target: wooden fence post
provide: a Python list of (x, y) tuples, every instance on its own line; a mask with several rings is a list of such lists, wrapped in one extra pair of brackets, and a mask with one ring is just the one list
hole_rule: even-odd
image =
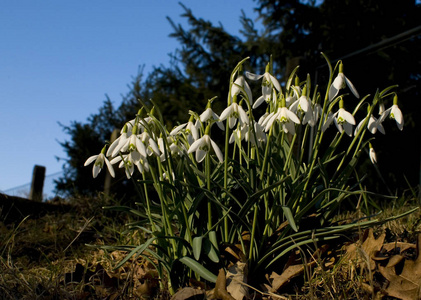
[(46, 168), (43, 166), (35, 165), (33, 171), (31, 186), (29, 197), (30, 200), (41, 202), (43, 198), (43, 188), (45, 176)]

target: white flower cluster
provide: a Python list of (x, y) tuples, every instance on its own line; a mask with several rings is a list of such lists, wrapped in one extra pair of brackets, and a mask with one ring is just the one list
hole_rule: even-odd
[[(363, 125), (367, 123), (367, 129), (374, 135), (377, 131), (386, 134), (382, 122), (389, 116), (395, 120), (399, 129), (403, 129), (403, 116), (397, 104), (397, 96), (394, 97), (393, 106), (386, 110), (381, 102), (379, 114), (377, 119), (369, 110), (369, 114), (357, 125), (353, 114), (345, 110), (344, 105), (343, 95), (338, 95), (340, 90), (348, 87), (355, 97), (359, 99), (359, 94), (351, 82), (344, 74), (340, 63), (339, 71), (328, 91), (326, 108), (324, 112), (322, 106), (317, 102), (320, 97), (314, 96), (311, 100), (309, 89), (306, 84), (290, 85), (284, 95), (279, 81), (266, 69), (265, 74), (259, 75), (248, 72), (244, 74), (237, 74), (237, 78), (232, 81), (228, 99), (228, 105), (222, 112), (220, 116), (211, 109), (211, 100), (202, 114), (190, 112), (191, 116), (188, 122), (177, 126), (170, 131), (152, 130), (165, 127), (156, 125), (157, 119), (150, 117), (142, 118), (139, 113), (133, 120), (126, 123), (120, 132), (120, 136), (111, 144), (106, 152), (105, 146), (100, 154), (89, 157), (85, 162), (85, 166), (94, 162), (93, 177), (97, 176), (105, 163), (111, 175), (115, 176), (113, 165), (118, 163), (119, 168), (124, 168), (127, 178), (132, 177), (135, 165), (141, 173), (148, 172), (150, 167), (149, 160), (152, 156), (158, 157), (161, 162), (165, 161), (169, 156), (195, 155), (195, 159), (198, 163), (202, 162), (208, 153), (213, 150), (220, 164), (224, 161), (224, 156), (220, 148), (210, 135), (210, 127), (216, 123), (221, 130), (232, 130), (228, 143), (240, 143), (244, 140), (255, 147), (260, 147), (266, 142), (272, 128), (277, 124), (283, 132), (294, 135), (299, 124), (315, 127), (321, 121), (321, 130), (325, 131), (333, 122), (340, 133), (345, 132), (348, 136), (357, 135)], [(261, 94), (254, 103), (251, 89), (246, 79), (253, 81), (261, 80)], [(268, 104), (266, 111), (256, 122), (252, 111), (264, 103)], [(370, 143), (370, 157), (374, 164), (376, 160), (374, 150)], [(340, 107), (336, 112), (332, 112), (332, 107), (338, 103)], [(235, 76), (235, 71), (231, 78)]]

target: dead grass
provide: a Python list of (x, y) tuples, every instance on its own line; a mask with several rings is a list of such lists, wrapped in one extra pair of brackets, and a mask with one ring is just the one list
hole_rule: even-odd
[[(154, 269), (144, 261), (138, 260), (129, 261), (122, 269), (113, 270), (113, 266), (126, 255), (118, 251), (110, 252), (86, 246), (86, 244), (107, 245), (122, 245), (136, 242), (141, 244), (142, 236), (121, 234), (130, 217), (121, 213), (111, 214), (102, 210), (102, 206), (112, 204), (109, 200), (100, 197), (94, 200), (81, 198), (69, 200), (75, 209), (65, 214), (50, 214), (37, 219), (28, 218), (19, 223), (6, 225), (0, 222), (0, 299), (136, 299), (153, 298), (166, 299), (171, 298), (166, 291), (159, 290), (159, 286), (165, 286), (165, 282), (160, 282)], [(379, 275), (378, 263), (373, 269), (368, 262), (371, 254), (361, 251), (351, 259), (345, 255), (350, 244), (362, 250), (367, 234), (362, 232), (327, 246), (322, 255), (315, 255), (316, 250), (326, 245), (317, 245), (307, 248), (300, 248), (296, 254), (298, 262), (304, 265), (304, 269), (292, 277), (272, 295), (262, 292), (251, 293), (251, 297), (263, 299), (400, 299), (387, 296), (384, 291), (388, 281)], [(396, 242), (415, 243), (421, 230), (421, 211), (417, 212), (398, 220), (392, 221), (373, 229), (374, 237), (385, 234), (382, 244)], [(408, 210), (407, 202), (401, 208), (388, 207), (382, 215), (385, 218)], [(361, 214), (348, 215), (344, 214), (338, 220), (362, 218)]]

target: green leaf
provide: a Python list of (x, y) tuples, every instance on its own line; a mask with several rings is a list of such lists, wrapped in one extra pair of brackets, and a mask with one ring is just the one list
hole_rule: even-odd
[(130, 259), (133, 255), (138, 254), (136, 255), (141, 255), (146, 248), (157, 238), (155, 237), (148, 239), (145, 243), (139, 246), (134, 249), (121, 261), (120, 261), (114, 269), (118, 269), (119, 268)]
[(296, 232), (298, 232), (298, 229), (295, 223), (294, 217), (293, 217), (291, 209), (287, 206), (282, 206), (282, 209), (286, 218), (290, 225), (292, 229)]
[(191, 258), (189, 257), (183, 257), (178, 260), (188, 267), (198, 275), (209, 282), (216, 283), (217, 276), (211, 272), (199, 263)]
[(193, 254), (195, 259), (198, 260), (200, 259), (201, 250), (202, 248), (202, 244), (203, 236), (201, 236), (193, 238), (192, 244), (193, 248)]
[(208, 257), (214, 262), (217, 263), (219, 262), (219, 256), (218, 252), (213, 244), (209, 239), (205, 239), (203, 242), (203, 248)]

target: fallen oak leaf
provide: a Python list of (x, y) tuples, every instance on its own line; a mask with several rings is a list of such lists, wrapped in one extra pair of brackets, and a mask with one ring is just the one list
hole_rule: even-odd
[(277, 291), (288, 282), (293, 278), (303, 273), (304, 271), (304, 267), (303, 263), (298, 265), (291, 265), (286, 268), (282, 273), (281, 275), (277, 274), (276, 272), (272, 272), (270, 279), (273, 279), (272, 284), (272, 288), (271, 286), (270, 292), (275, 292)]
[(225, 272), (223, 268), (222, 267), (219, 271), (216, 282), (213, 295), (213, 299), (230, 300), (237, 300), (231, 296), (226, 289), (226, 277)]
[(375, 269), (376, 265), (374, 260), (376, 256), (380, 251), (383, 245), (386, 234), (384, 233), (380, 235), (377, 239), (374, 236), (373, 229), (369, 228), (365, 235), (367, 236), (364, 241), (360, 247), (357, 243), (350, 244), (346, 249), (346, 253), (347, 259), (352, 260), (357, 260), (357, 263), (361, 265), (365, 262), (371, 270)]
[(380, 273), (390, 282), (385, 289), (387, 295), (403, 300), (413, 300), (420, 299), (421, 275), (421, 236), (419, 233), (416, 246), (417, 252), (417, 257), (414, 261), (408, 259), (404, 260), (402, 269), (399, 273), (395, 267), (402, 261), (399, 256), (396, 260), (398, 263), (393, 262), (384, 267), (380, 265), (379, 268)]
[(238, 261), (238, 262), (229, 268), (228, 268), (226, 276), (226, 290), (233, 298), (237, 300), (242, 300), (245, 296), (247, 299), (248, 293), (248, 288), (242, 283), (247, 283), (247, 263), (242, 262)]

